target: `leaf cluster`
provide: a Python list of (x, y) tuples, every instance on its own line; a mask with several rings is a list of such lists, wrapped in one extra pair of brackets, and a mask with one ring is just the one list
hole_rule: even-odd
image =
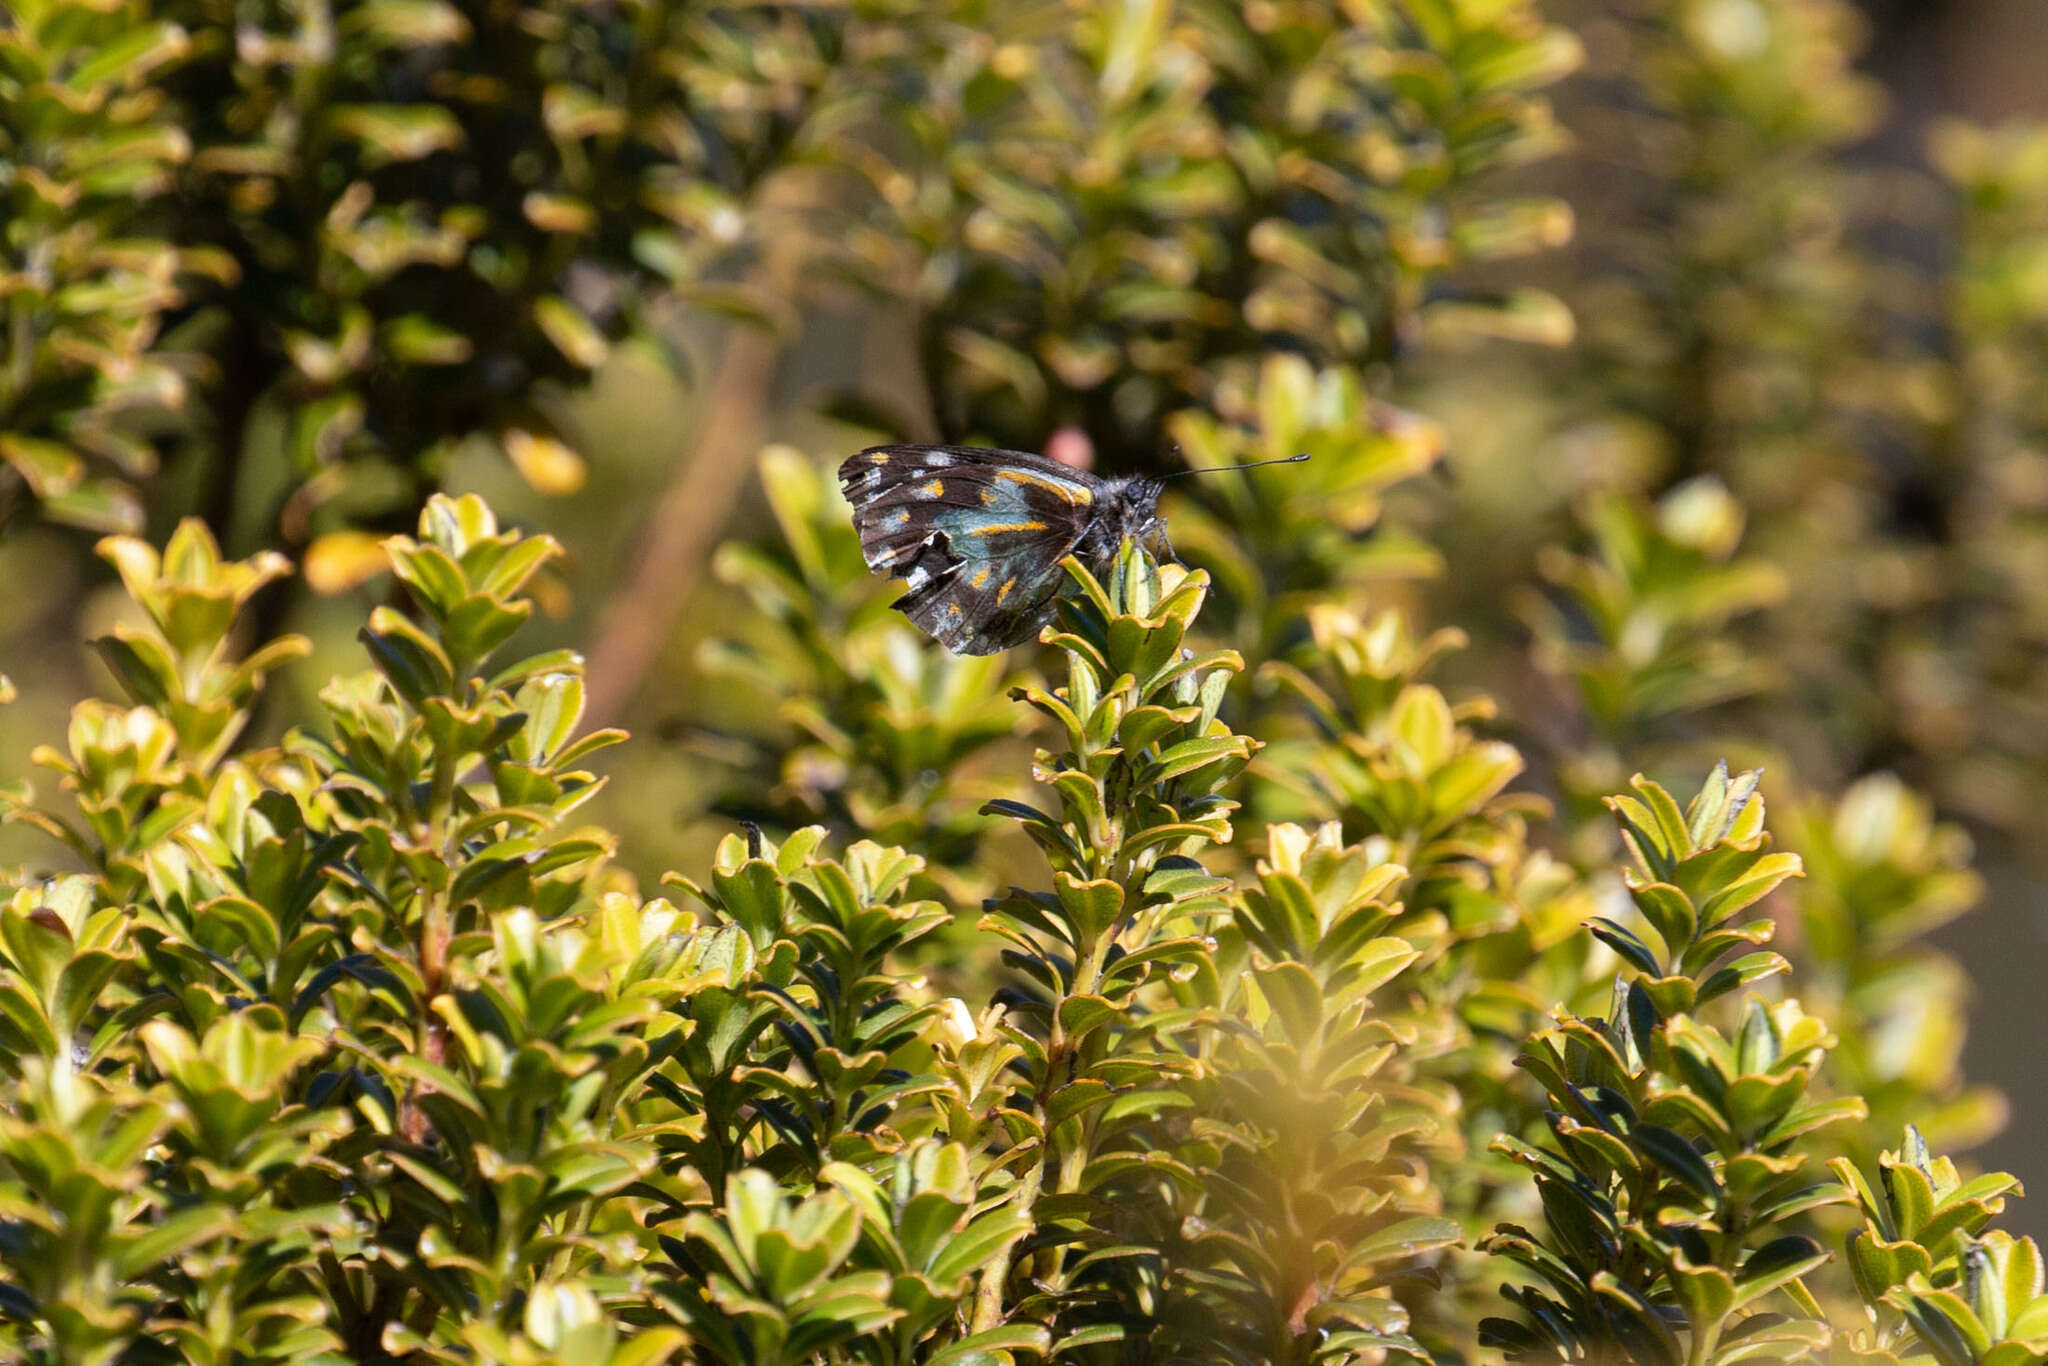
[(1279, 348), (1340, 369), (1385, 359), (1420, 333), (1464, 331), (1557, 341), (1564, 325), (1554, 301), (1536, 291), (1436, 297), (1429, 284), (1456, 264), (1514, 257), (1560, 241), (1571, 220), (1555, 201), (1477, 192), (1485, 172), (1542, 154), (1553, 142), (1548, 107), (1536, 94), (1575, 65), (1577, 42), (1526, 6), (1439, 0), (1299, 4), (1153, 3), (1135, 6), (957, 2), (905, 45), (896, 95), (919, 113), (903, 124), (904, 148), (852, 162), (877, 188), (873, 254), (917, 292), (923, 369), (939, 431), (1026, 446), (1057, 424), (1079, 426), (1102, 449), (1145, 448), (1163, 415), (1210, 395), (1224, 373)]

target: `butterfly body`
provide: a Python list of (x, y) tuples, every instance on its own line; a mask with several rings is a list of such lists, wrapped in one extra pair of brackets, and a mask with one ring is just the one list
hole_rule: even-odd
[(842, 463), (839, 474), (869, 568), (904, 579), (909, 589), (896, 605), (951, 651), (982, 656), (1032, 639), (1050, 619), (1063, 576), (1059, 561), (1071, 553), (1093, 568), (1108, 565), (1124, 539), (1159, 540), (1165, 528), (1156, 508), (1162, 483), (1142, 477), (1102, 479), (1026, 452), (950, 446), (886, 445), (863, 451)]

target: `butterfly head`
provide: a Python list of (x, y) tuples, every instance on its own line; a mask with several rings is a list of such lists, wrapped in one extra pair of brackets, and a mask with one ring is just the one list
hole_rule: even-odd
[(1162, 480), (1144, 477), (1105, 479), (1095, 492), (1095, 513), (1075, 553), (1087, 562), (1102, 563), (1112, 559), (1125, 539), (1133, 540), (1157, 553), (1170, 553), (1165, 540), (1166, 525), (1158, 510), (1158, 500), (1164, 487)]

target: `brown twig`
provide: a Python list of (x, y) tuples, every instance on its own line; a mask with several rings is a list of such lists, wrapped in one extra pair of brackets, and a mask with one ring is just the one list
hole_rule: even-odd
[(778, 338), (767, 328), (740, 326), (729, 331), (716, 376), (706, 390), (706, 403), (693, 445), (681, 454), (643, 532), (625, 584), (601, 612), (588, 656), (587, 724), (595, 728), (613, 724), (638, 692), (707, 562), (712, 543), (753, 466), (751, 461), (781, 350)]

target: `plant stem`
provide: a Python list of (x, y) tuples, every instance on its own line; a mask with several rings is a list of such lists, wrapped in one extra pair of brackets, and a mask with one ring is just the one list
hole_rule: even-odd
[[(1058, 1008), (1068, 999), (1093, 993), (1099, 975), (1101, 963), (1116, 932), (1114, 928), (1077, 957), (1072, 986), (1055, 1005), (1047, 1048), (1045, 1070), (1035, 1091), (1032, 1112), (1046, 1143), (1029, 1170), (1020, 1179), (1013, 1207), (1029, 1216), (1042, 1191), (1048, 1163), (1052, 1160), (1050, 1134), (1046, 1128), (1047, 1111), (1051, 1097), (1059, 1088), (1061, 1068), (1073, 1051), (1077, 1041), (1067, 1039)], [(1014, 1245), (1005, 1248), (982, 1272), (971, 1330), (977, 1333), (997, 1327), (1004, 1319), (1004, 1295), (1014, 1260)]]

